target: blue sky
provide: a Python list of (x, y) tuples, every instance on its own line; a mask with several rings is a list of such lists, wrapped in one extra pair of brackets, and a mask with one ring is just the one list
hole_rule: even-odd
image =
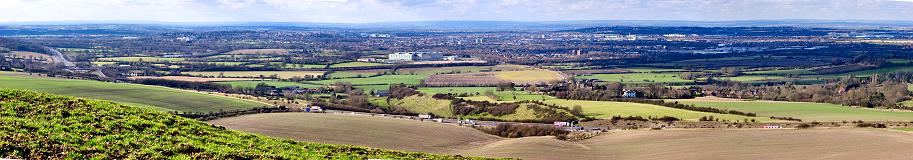
[(76, 21), (80, 20), (103, 21), (154, 21), (177, 22), (279, 21), (284, 22), (326, 22), (349, 23), (406, 21), (463, 20), (522, 21), (599, 20), (677, 20), (710, 21), (773, 19), (882, 20), (898, 20), (913, 21), (913, 0), (0, 0), (0, 22), (57, 21)]

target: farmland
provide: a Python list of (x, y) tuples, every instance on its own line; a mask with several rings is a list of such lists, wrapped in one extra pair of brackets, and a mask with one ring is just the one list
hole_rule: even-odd
[(135, 76), (133, 77), (129, 77), (129, 79), (162, 79), (179, 81), (198, 82), (214, 82), (235, 81), (241, 81), (256, 80), (253, 78), (204, 78), (200, 77), (180, 76), (164, 76), (160, 77), (146, 76)]
[(347, 144), (402, 150), (444, 153), (449, 153), (475, 146), (475, 144), (499, 140), (502, 138), (483, 133), (474, 129), (443, 124), (379, 117), (339, 114), (285, 113), (272, 113), (241, 116), (215, 120), (208, 122), (217, 125), (224, 126), (228, 128), (257, 133), (275, 137), (288, 138), (304, 141), (311, 141), (324, 143)]
[(311, 76), (318, 77), (323, 75), (325, 73), (322, 71), (222, 71), (220, 72), (210, 71), (208, 72), (183, 72), (186, 74), (194, 76), (217, 77), (224, 77), (247, 78), (258, 78), (262, 77), (267, 78), (271, 77), (274, 75), (280, 79), (287, 79), (295, 77), (302, 77)]
[(494, 85), (498, 83), (509, 82), (520, 84), (534, 84), (559, 80), (561, 80), (563, 76), (559, 73), (553, 71), (541, 70), (525, 70), (521, 71), (506, 71), (484, 72), (474, 73), (452, 74), (441, 74), (429, 76), (424, 83), (433, 86), (445, 86), (454, 85), (458, 86), (462, 85), (466, 86), (481, 85)]
[(225, 97), (209, 95), (201, 93), (172, 89), (163, 87), (142, 85), (93, 81), (50, 78), (29, 77), (21, 76), (0, 76), (0, 88), (21, 89), (87, 98), (94, 98), (114, 101), (154, 108), (167, 111), (173, 110), (178, 111), (206, 112), (224, 110), (243, 109), (262, 106), (267, 104), (250, 101)]
[(408, 84), (418, 84), (421, 80), (425, 78), (425, 76), (417, 75), (385, 75), (381, 76), (364, 78), (355, 78), (337, 79), (314, 81), (312, 82), (319, 84), (331, 84), (337, 82), (349, 82), (355, 85), (365, 85), (388, 84), (401, 84), (399, 83)]
[(588, 101), (576, 100), (564, 100), (556, 99), (554, 100), (547, 100), (546, 103), (569, 107), (576, 105), (580, 105), (587, 116), (598, 118), (607, 119), (613, 116), (630, 116), (655, 117), (670, 116), (689, 121), (696, 121), (702, 117), (707, 116), (712, 116), (721, 120), (738, 121), (742, 121), (746, 119), (755, 119), (762, 122), (771, 120), (766, 117), (749, 117), (737, 115), (700, 112), (670, 108), (655, 105), (624, 102)]
[(678, 100), (680, 103), (691, 104), (701, 106), (728, 109), (757, 113), (761, 117), (777, 116), (781, 117), (785, 116), (798, 118), (807, 121), (851, 121), (855, 120), (876, 121), (908, 121), (913, 120), (913, 112), (905, 111), (892, 111), (869, 109), (855, 108), (831, 104), (819, 103), (793, 102), (757, 101), (742, 101), (727, 99), (720, 100), (705, 98)]
[(283, 87), (296, 86), (304, 88), (317, 88), (322, 87), (322, 85), (308, 84), (293, 82), (284, 81), (266, 80), (264, 81), (255, 80), (251, 81), (240, 81), (218, 82), (215, 83), (219, 84), (225, 84), (230, 85), (233, 87), (237, 87), (252, 88), (256, 87), (259, 83), (264, 83), (271, 86), (279, 87)]
[[(25, 159), (197, 159), (376, 159), (466, 159), (461, 157), (395, 151), (349, 146), (294, 141), (286, 139), (269, 138), (264, 136), (228, 130), (197, 121), (151, 110), (132, 107), (107, 101), (78, 99), (71, 97), (24, 91), (0, 90), (0, 125), (0, 148), (5, 148), (1, 155), (5, 158)], [(480, 134), (479, 139), (491, 138)], [(428, 142), (415, 142), (422, 145)], [(450, 132), (440, 132), (445, 135)]]
[(17, 58), (29, 59), (38, 60), (46, 62), (54, 62), (54, 60), (52, 56), (46, 54), (33, 52), (17, 51), (12, 51), (14, 52), (0, 54), (0, 56), (3, 56)]
[(587, 78), (598, 79), (609, 82), (632, 83), (688, 83), (695, 82), (692, 80), (686, 80), (679, 77), (681, 73), (625, 73), (623, 74), (597, 74), (585, 76), (578, 76), (578, 78)]
[(284, 54), (288, 54), (289, 52), (288, 50), (284, 49), (244, 49), (240, 50), (236, 50), (225, 53), (226, 54), (236, 54), (240, 55), (247, 54), (280, 54), (278, 55)]
[(364, 62), (348, 62), (344, 63), (334, 64), (330, 65), (330, 68), (334, 68), (353, 67), (364, 67), (383, 66), (387, 66), (391, 64), (374, 63)]
[(912, 151), (913, 141), (909, 133), (889, 132), (884, 130), (868, 129), (825, 129), (803, 130), (764, 130), (752, 129), (730, 130), (706, 129), (704, 130), (673, 130), (651, 131), (638, 130), (626, 131), (615, 131), (590, 139), (574, 142), (561, 141), (550, 137), (530, 137), (504, 140), (487, 144), (454, 154), (496, 157), (514, 157), (526, 159), (681, 159), (730, 159), (819, 159), (823, 157), (827, 159), (896, 159), (900, 157), (908, 157), (908, 153)]
[[(274, 113), (263, 115), (249, 115), (217, 120), (208, 122), (230, 128), (284, 138), (292, 138), (297, 140), (358, 145), (426, 152), (493, 157), (513, 157), (527, 159), (642, 159), (686, 157), (705, 159), (712, 159), (717, 157), (747, 159), (812, 159), (822, 156), (826, 156), (836, 159), (858, 159), (902, 157), (909, 152), (913, 142), (908, 133), (892, 132), (875, 129), (823, 129), (801, 130), (786, 129), (781, 130), (741, 129), (664, 130), (658, 131), (636, 130), (612, 131), (594, 138), (575, 142), (558, 140), (552, 137), (533, 137), (506, 139), (490, 136), (472, 129), (429, 122), (354, 115), (333, 115), (298, 113)], [(370, 130), (373, 132), (349, 132), (364, 129)], [(750, 154), (759, 152), (779, 154)], [(811, 151), (817, 154), (806, 154)]]
[(111, 58), (99, 58), (98, 61), (119, 62), (171, 62), (182, 62), (186, 60), (183, 58), (171, 58), (151, 57), (113, 57)]

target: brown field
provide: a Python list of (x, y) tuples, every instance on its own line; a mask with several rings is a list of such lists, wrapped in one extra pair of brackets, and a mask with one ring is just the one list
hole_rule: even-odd
[(269, 114), (259, 114), (219, 119), (208, 122), (229, 128), (244, 131), (263, 134), (275, 137), (290, 138), (298, 140), (340, 144), (348, 144), (392, 149), (444, 153), (454, 152), (484, 143), (500, 140), (500, 138), (480, 132), (474, 129), (430, 122), (423, 122), (419, 121), (357, 115), (342, 115), (307, 113), (273, 113)]
[(13, 51), (9, 53), (3, 53), (2, 56), (18, 58), (29, 59), (38, 60), (42, 60), (43, 62), (50, 63), (54, 62), (54, 60), (52, 56), (45, 54), (33, 52), (19, 51)]
[(509, 82), (520, 84), (535, 84), (563, 79), (565, 77), (561, 74), (553, 71), (537, 69), (527, 69), (523, 70), (513, 70), (489, 72), (455, 74), (443, 74), (430, 76), (423, 82), (427, 85), (434, 86), (465, 86), (484, 85), (494, 85), (498, 83)]
[(287, 54), (290, 52), (288, 50), (284, 49), (243, 49), (239, 50), (236, 50), (225, 53), (226, 54), (277, 54), (282, 55)]
[(159, 79), (174, 80), (178, 81), (199, 82), (216, 82), (235, 81), (259, 80), (260, 79), (250, 78), (204, 78), (200, 77), (180, 76), (164, 76), (160, 77), (148, 76), (136, 76), (132, 77), (129, 77), (129, 79)]
[(535, 137), (505, 140), (458, 153), (465, 155), (474, 155), (496, 157), (514, 157), (526, 159), (765, 159), (907, 159), (913, 151), (913, 134), (874, 129), (810, 129), (806, 130), (786, 129), (779, 130), (744, 129), (740, 130), (704, 130), (616, 131), (590, 139), (576, 142), (561, 141), (548, 137)]
[(765, 159), (907, 159), (913, 150), (913, 133), (892, 131), (885, 129), (862, 129), (858, 128), (844, 129), (717, 129), (661, 130), (657, 131), (639, 130), (611, 131), (591, 139), (573, 142), (558, 140), (552, 137), (532, 137), (512, 139), (499, 138), (482, 133), (469, 128), (427, 122), (355, 115), (344, 115), (297, 113), (274, 113), (241, 116), (210, 121), (210, 123), (244, 131), (297, 140), (356, 145), (414, 151), (492, 157), (507, 157), (527, 159)]
[(424, 80), (424, 84), (431, 86), (458, 86), (487, 85), (494, 85), (499, 83), (508, 82), (497, 78), (494, 73), (486, 72), (484, 73), (475, 73), (453, 74), (443, 74), (433, 75)]

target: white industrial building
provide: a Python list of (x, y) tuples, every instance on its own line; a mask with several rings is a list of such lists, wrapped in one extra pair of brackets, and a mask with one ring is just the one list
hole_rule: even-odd
[(440, 60), (444, 58), (442, 53), (440, 52), (395, 52), (397, 53), (390, 54), (388, 55), (388, 59), (392, 61), (423, 61), (436, 60)]

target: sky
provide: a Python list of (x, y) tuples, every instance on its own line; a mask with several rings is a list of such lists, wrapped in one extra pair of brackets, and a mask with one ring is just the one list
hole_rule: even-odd
[(466, 20), (479, 21), (552, 21), (575, 20), (676, 20), (699, 21), (760, 20), (796, 19), (847, 20), (892, 20), (913, 21), (913, 0), (0, 0), (0, 22), (92, 21), (147, 21), (170, 22), (307, 22), (354, 23), (416, 21)]

